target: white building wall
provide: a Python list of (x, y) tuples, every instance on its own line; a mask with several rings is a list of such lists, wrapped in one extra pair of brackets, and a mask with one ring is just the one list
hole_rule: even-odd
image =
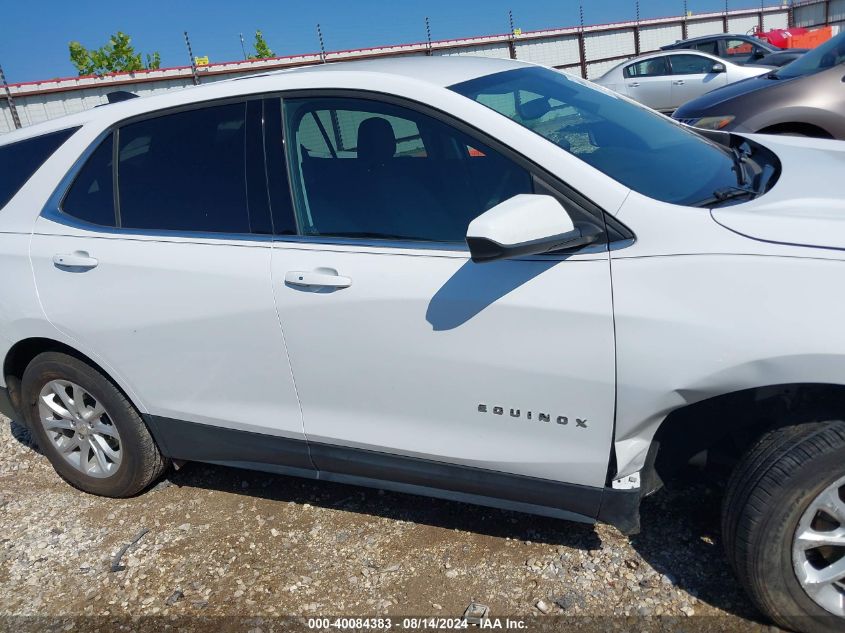
[(585, 47), (586, 57), (588, 60), (597, 59), (627, 55), (631, 56), (635, 54), (635, 38), (633, 29), (618, 29), (620, 30), (607, 31), (596, 33), (585, 32)]
[(432, 54), (440, 56), (461, 56), (468, 55), (492, 58), (499, 58), (510, 59), (510, 54), (509, 49), (506, 43), (504, 44), (496, 44), (439, 50), (434, 50)]
[(13, 119), (7, 101), (3, 100), (0, 100), (0, 134), (14, 129)]
[(788, 28), (788, 12), (782, 12), (780, 13), (764, 15), (764, 30), (779, 29), (784, 29)]
[(739, 34), (751, 34), (759, 25), (759, 20), (757, 16), (742, 16), (744, 17), (730, 18), (728, 22), (728, 29), (730, 33)]
[(620, 63), (622, 63), (620, 59), (615, 61), (591, 63), (587, 64), (587, 78), (593, 80), (599, 78), (609, 70)]
[(517, 59), (523, 60), (555, 67), (568, 64), (579, 63), (579, 52), (578, 39), (576, 35), (557, 37), (546, 39), (515, 41)]
[(795, 26), (804, 27), (818, 25), (824, 23), (824, 4), (811, 4), (813, 5), (797, 6), (794, 9), (794, 16)]
[(671, 44), (683, 38), (683, 33), (681, 25), (659, 25), (655, 26), (642, 26), (640, 31), (641, 52), (657, 50), (665, 45)]
[(722, 18), (718, 17), (713, 19), (690, 21), (687, 28), (688, 37), (691, 38), (725, 32)]

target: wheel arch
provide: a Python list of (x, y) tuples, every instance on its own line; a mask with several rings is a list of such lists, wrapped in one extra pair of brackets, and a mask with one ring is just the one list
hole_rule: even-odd
[(131, 390), (127, 388), (119, 378), (102, 363), (72, 346), (58, 340), (46, 337), (30, 337), (19, 341), (12, 345), (3, 360), (2, 370), (9, 394), (9, 398), (14, 409), (20, 413), (23, 409), (21, 405), (21, 380), (27, 367), (35, 357), (42, 353), (49, 352), (60, 352), (76, 358), (90, 365), (115, 385), (118, 390), (143, 414), (145, 411)]
[(834, 136), (824, 128), (818, 124), (799, 121), (792, 121), (769, 125), (757, 131), (757, 133), (764, 134), (796, 134), (816, 138), (832, 139)]
[(831, 419), (845, 419), (845, 385), (829, 383), (795, 382), (754, 387), (721, 394), (675, 409), (661, 422), (651, 441), (643, 470), (643, 493), (647, 494), (659, 488), (663, 480), (706, 450), (706, 459), (709, 464), (731, 465), (749, 449), (760, 436), (769, 431), (788, 425), (803, 424)]

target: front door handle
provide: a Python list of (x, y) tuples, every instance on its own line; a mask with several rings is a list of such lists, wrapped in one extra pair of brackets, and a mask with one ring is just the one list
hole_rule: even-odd
[(76, 251), (70, 254), (58, 254), (54, 255), (53, 260), (54, 265), (59, 268), (64, 269), (89, 270), (98, 266), (98, 259), (91, 257), (86, 251)]
[(333, 269), (319, 268), (311, 271), (288, 271), (285, 275), (285, 283), (292, 286), (340, 289), (350, 287), (353, 281), (348, 277), (342, 276)]
[(673, 85), (684, 85), (684, 80), (675, 80), (674, 82), (673, 80)]
[(632, 82), (627, 84), (630, 87), (639, 87), (641, 83), (637, 82)]

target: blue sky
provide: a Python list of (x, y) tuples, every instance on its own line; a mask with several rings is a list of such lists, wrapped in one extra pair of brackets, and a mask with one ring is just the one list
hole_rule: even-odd
[[(507, 11), (513, 9), (515, 26), (527, 30), (578, 24), (579, 3), (574, 0), (218, 0), (124, 2), (116, 0), (42, 0), (34, 4), (4, 0), (0, 9), (0, 61), (10, 82), (32, 81), (76, 74), (68, 56), (68, 42), (76, 39), (91, 49), (104, 44), (109, 34), (121, 30), (129, 34), (138, 52), (160, 51), (163, 67), (188, 64), (182, 32), (188, 29), (195, 55), (208, 55), (212, 61), (228, 61), (243, 58), (238, 33), (243, 33), (249, 47), (256, 29), (261, 29), (277, 56), (319, 50), (315, 24), (321, 23), (327, 50), (345, 49), (425, 40), (424, 18), (430, 16), (433, 39), (439, 39), (508, 32)], [(636, 0), (584, 0), (585, 23), (601, 23), (634, 18)], [(639, 0), (642, 18), (682, 14), (683, 0)], [(692, 12), (721, 11), (724, 7), (724, 0), (687, 0)], [(757, 7), (760, 0), (729, 0), (730, 9)]]

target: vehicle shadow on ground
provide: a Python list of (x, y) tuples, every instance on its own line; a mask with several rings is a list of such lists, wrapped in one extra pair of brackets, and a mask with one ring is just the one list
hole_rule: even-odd
[(510, 538), (587, 550), (601, 548), (601, 543), (592, 525), (564, 521), (450, 501), (324, 481), (318, 481), (213, 465), (188, 463), (181, 470), (169, 473), (165, 484), (223, 491), (282, 502), (291, 502), (379, 517), (453, 530), (466, 531), (498, 538)]
[[(165, 479), (143, 494), (155, 494), (157, 490), (173, 486), (228, 492), (255, 498), (303, 504), (432, 526), (451, 530), (455, 529), (498, 538), (508, 538), (587, 550), (601, 549), (602, 543), (594, 527), (590, 525), (405, 494), (206, 464), (188, 463), (177, 471), (171, 470)], [(719, 533), (721, 493), (716, 486), (701, 482), (699, 476), (670, 482), (667, 488), (644, 500), (641, 509), (642, 532), (630, 538), (631, 546), (650, 566), (702, 602), (751, 621), (764, 622), (734, 576), (724, 555)], [(10, 430), (17, 441), (38, 453), (38, 448), (24, 427), (12, 421)]]

